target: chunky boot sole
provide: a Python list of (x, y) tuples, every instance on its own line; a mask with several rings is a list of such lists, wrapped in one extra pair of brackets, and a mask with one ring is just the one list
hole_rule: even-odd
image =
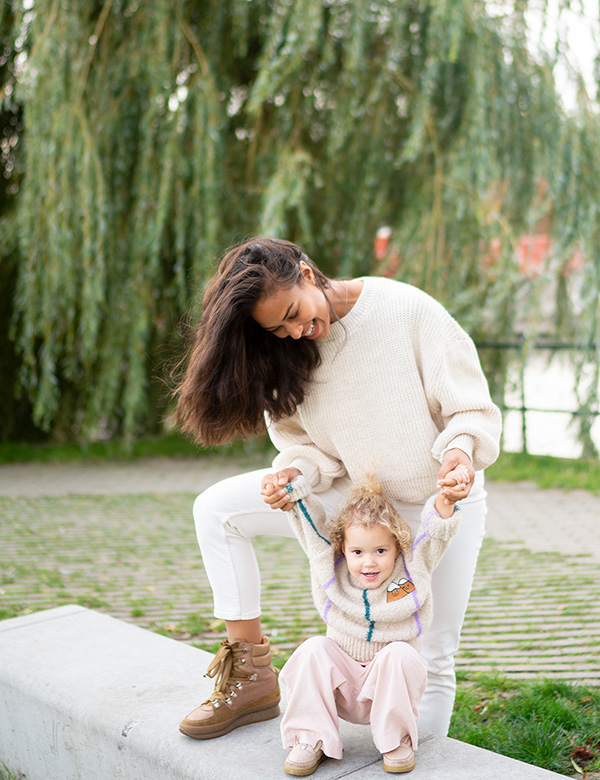
[(200, 739), (209, 739), (222, 736), (241, 726), (264, 721), (275, 718), (280, 714), (279, 702), (274, 703), (269, 703), (253, 708), (246, 709), (238, 715), (230, 720), (216, 724), (211, 724), (194, 726), (181, 724), (179, 727), (181, 733), (193, 738)]

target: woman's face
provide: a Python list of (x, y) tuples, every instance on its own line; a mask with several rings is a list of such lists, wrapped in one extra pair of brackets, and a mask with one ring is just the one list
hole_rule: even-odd
[(322, 340), (328, 335), (331, 317), (329, 304), (322, 290), (317, 286), (311, 268), (301, 261), (302, 281), (288, 289), (277, 290), (257, 303), (252, 313), (252, 317), (259, 325), (279, 338), (291, 337), (295, 339), (304, 338), (312, 340)]

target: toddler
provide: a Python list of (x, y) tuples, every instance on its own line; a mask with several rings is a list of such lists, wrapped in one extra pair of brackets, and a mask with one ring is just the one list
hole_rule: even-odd
[(313, 599), (327, 627), (326, 635), (309, 638), (294, 652), (281, 673), (287, 687), (288, 705), (281, 724), (283, 746), (292, 748), (283, 767), (288, 774), (303, 776), (313, 773), (325, 756), (337, 759), (343, 757), (337, 717), (353, 723), (370, 724), (375, 745), (383, 755), (383, 770), (398, 773), (414, 769), (414, 751), (417, 746), (417, 708), (426, 686), (426, 670), (418, 652), (421, 637), (432, 618), (431, 575), (457, 529), (461, 512), (443, 493), (443, 486), (463, 485), (469, 476), (462, 465), (447, 475), (438, 494), (425, 503), (417, 536), (412, 540), (410, 529), (391, 503), (384, 498), (374, 477), (355, 487), (333, 526), (328, 528), (323, 508), (301, 475), (286, 487), (294, 503), (289, 513), (292, 526), (310, 562)]

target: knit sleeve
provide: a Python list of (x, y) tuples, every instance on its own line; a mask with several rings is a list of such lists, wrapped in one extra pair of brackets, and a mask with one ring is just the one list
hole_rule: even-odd
[(313, 552), (319, 552), (330, 545), (327, 528), (325, 511), (320, 501), (311, 493), (307, 480), (301, 476), (293, 480), (286, 488), (292, 502), (294, 502), (292, 508), (288, 513), (291, 526), (304, 551), (310, 559)]
[(501, 413), (490, 397), (487, 382), (481, 368), (475, 347), (471, 339), (463, 331), (463, 336), (445, 344), (441, 352), (429, 391), (436, 404), (443, 428), (433, 444), (432, 454), (440, 462), (448, 449), (458, 448), (464, 451), (471, 457), (475, 470), (481, 470), (492, 464), (498, 456), (501, 427)]
[(412, 561), (421, 565), (430, 573), (436, 568), (452, 539), (458, 529), (461, 517), (460, 507), (456, 504), (454, 514), (448, 519), (441, 518), (435, 508), (435, 496), (427, 500), (421, 515), (421, 523), (413, 541)]
[(292, 467), (297, 468), (306, 479), (312, 491), (319, 493), (326, 491), (331, 485), (334, 479), (346, 475), (346, 468), (340, 460), (324, 452), (315, 445), (301, 425), (297, 414), (275, 422), (267, 418), (267, 424), (268, 432), (272, 442), (279, 451), (273, 462), (273, 466), (276, 470)]

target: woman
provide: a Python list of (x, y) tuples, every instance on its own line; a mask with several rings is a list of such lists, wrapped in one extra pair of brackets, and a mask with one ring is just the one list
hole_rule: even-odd
[[(217, 737), (245, 723), (277, 716), (279, 693), (268, 642), (260, 627), (260, 578), (250, 539), (256, 534), (293, 535), (284, 511), (291, 507), (287, 485), (301, 473), (332, 517), (346, 501), (352, 485), (375, 469), (383, 491), (415, 532), (423, 505), (440, 481), (450, 501), (461, 500), (464, 521), (433, 577), (434, 620), (423, 639), (422, 654), (430, 677), (420, 711), (420, 729), (446, 734), (455, 698), (454, 660), (484, 529), (486, 509), (482, 470), (497, 458), (501, 424), (500, 412), (491, 400), (472, 340), (440, 305), (418, 289), (392, 280), (370, 277), (345, 281), (327, 279), (297, 245), (271, 238), (256, 238), (227, 252), (204, 296), (204, 311), (184, 378), (178, 390), (178, 415), (182, 428), (204, 444), (219, 444), (260, 431), (265, 416), (270, 437), (279, 451), (272, 468), (240, 475), (214, 485), (197, 498), (194, 507), (197, 535), (215, 601), (215, 615), (226, 622), (228, 636), (208, 672), (217, 678), (214, 694), (181, 722), (181, 732), (197, 738)], [(462, 463), (470, 476), (465, 487), (444, 485), (445, 476)]]

